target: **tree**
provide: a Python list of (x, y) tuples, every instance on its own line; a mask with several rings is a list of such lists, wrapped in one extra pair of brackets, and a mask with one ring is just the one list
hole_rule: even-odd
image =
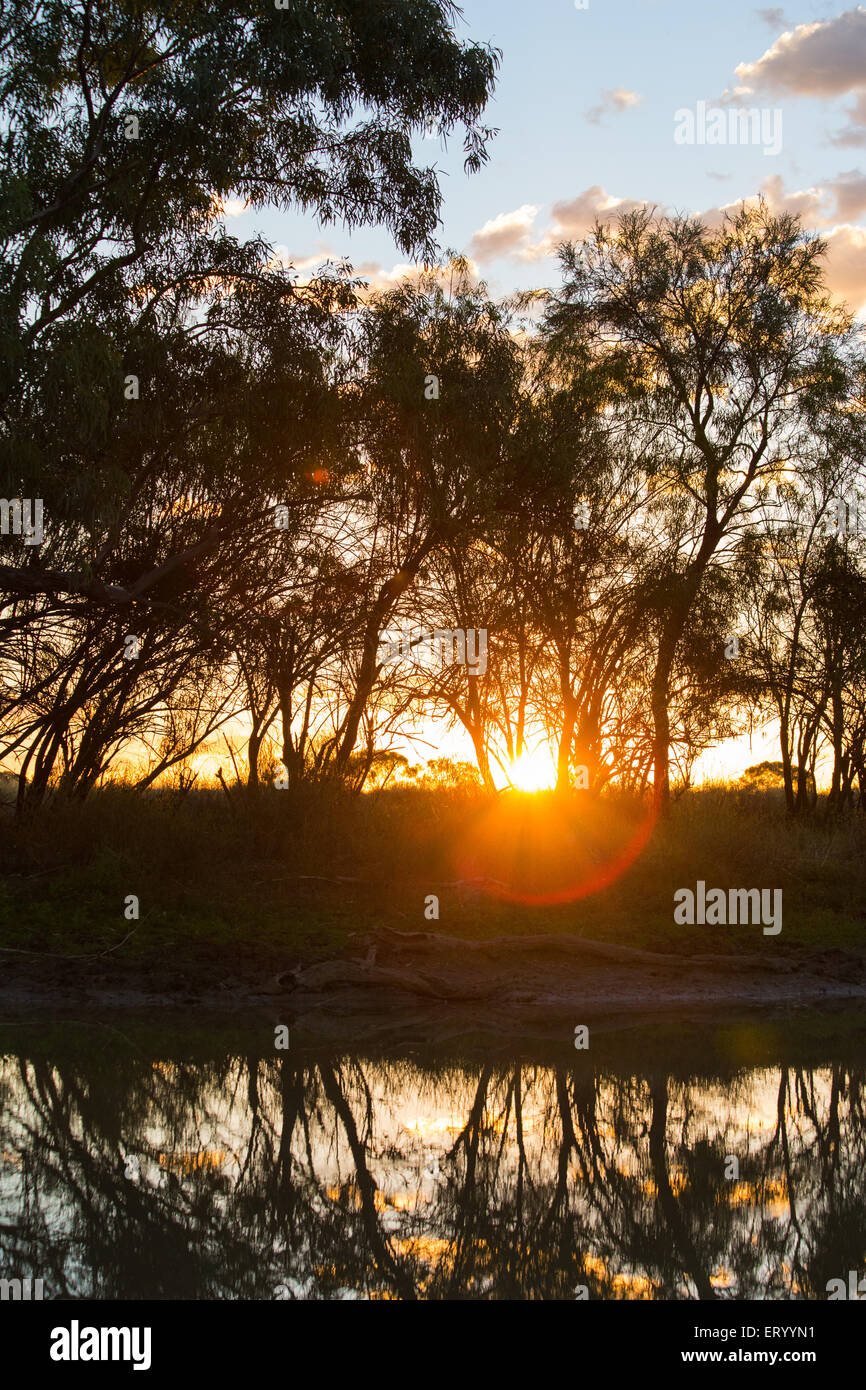
[[(458, 41), (452, 30), (458, 13), (447, 0), (416, 0), (400, 5), (356, 4), (353, 0), (293, 1), (287, 9), (228, 0), (141, 0), (46, 0), (34, 8), (22, 0), (0, 0), (2, 147), (6, 178), (0, 205), (0, 407), (0, 476), (5, 494), (44, 498), (52, 527), (91, 532), (115, 522), (136, 481), (103, 459), (105, 443), (131, 426), (123, 405), (123, 382), (133, 376), (153, 386), (148, 336), (170, 307), (189, 324), (216, 287), (224, 304), (246, 286), (246, 308), (260, 290), (268, 308), (279, 294), (297, 300), (289, 277), (265, 270), (273, 251), (257, 238), (243, 245), (225, 233), (219, 220), (226, 199), (311, 210), (326, 224), (387, 226), (404, 252), (431, 256), (441, 200), (435, 170), (415, 165), (411, 136), (434, 121), (445, 135), (463, 126), (468, 170), (483, 163), (490, 131), (479, 123), (499, 58), (489, 47)], [(131, 574), (126, 585), (105, 584), (98, 572), (100, 548), (90, 558), (74, 556), (71, 569), (47, 570), (34, 550), (30, 563), (2, 566), (0, 588), (12, 595), (71, 593), (91, 602), (123, 604), (144, 593), (146, 573)], [(216, 548), (245, 518), (216, 523), (198, 544)]]
[(364, 710), (383, 667), (378, 655), (381, 635), (397, 616), (399, 605), (434, 552), (448, 542), (467, 543), (489, 512), (490, 498), (505, 476), (510, 440), (510, 424), (516, 412), (521, 371), (520, 352), (512, 337), (507, 309), (490, 301), (484, 285), (473, 285), (465, 262), (454, 261), (443, 271), (439, 268), (375, 297), (358, 318), (354, 414), (370, 541), (369, 595), (358, 645), (357, 677), (340, 735), (337, 763), (343, 767), (353, 752)]
[(598, 225), (586, 242), (561, 249), (565, 284), (546, 314), (545, 329), (553, 341), (592, 330), (602, 339), (617, 371), (630, 388), (636, 429), (652, 443), (650, 473), (668, 517), (667, 590), (659, 627), (651, 693), (654, 734), (654, 799), (659, 810), (669, 804), (670, 682), (681, 640), (709, 567), (722, 560), (749, 519), (760, 483), (777, 478), (796, 456), (818, 420), (837, 411), (849, 398), (853, 379), (848, 360), (853, 334), (850, 316), (832, 306), (822, 281), (824, 243), (803, 233), (796, 217), (771, 215), (762, 202), (726, 218), (719, 231), (710, 230), (694, 217), (659, 218), (642, 210), (623, 217), (613, 228)]

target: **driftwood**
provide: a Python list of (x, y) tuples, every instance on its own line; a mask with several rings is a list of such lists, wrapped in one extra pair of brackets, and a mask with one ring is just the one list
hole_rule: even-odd
[(668, 969), (716, 968), (726, 970), (760, 971), (768, 968), (786, 973), (797, 968), (790, 960), (777, 957), (772, 960), (759, 956), (710, 953), (683, 955), (656, 952), (572, 936), (548, 934), (540, 935), (500, 936), (478, 940), (457, 937), (431, 932), (402, 932), (386, 927), (374, 928), (370, 935), (375, 941), (396, 950), (456, 951), (479, 955), (495, 954), (500, 959), (553, 952), (576, 958), (594, 958), (625, 965), (662, 967)]
[(380, 967), (373, 964), (348, 960), (334, 960), (321, 962), (296, 973), (294, 979), (296, 987), (317, 992), (339, 986), (358, 986), (395, 988), (439, 998), (446, 996), (414, 973)]
[(675, 977), (678, 991), (692, 979), (703, 993), (707, 985), (723, 987), (726, 977), (750, 975), (755, 981), (793, 973), (798, 967), (793, 961), (776, 956), (660, 953), (577, 937), (548, 934), (542, 935), (498, 936), (480, 941), (424, 931), (400, 931), (381, 926), (356, 938), (355, 950), (365, 949), (364, 959), (349, 955), (298, 967), (274, 977), (264, 992), (320, 996), (347, 990), (375, 995), (392, 990), (446, 1002), (495, 997), (541, 999), (591, 990), (596, 981), (619, 992), (646, 991), (648, 997)]

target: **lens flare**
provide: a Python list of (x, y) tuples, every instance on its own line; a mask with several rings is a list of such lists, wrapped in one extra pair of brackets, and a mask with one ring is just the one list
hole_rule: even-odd
[(491, 896), (528, 906), (556, 906), (589, 897), (609, 887), (631, 867), (647, 846), (658, 818), (652, 803), (589, 800), (585, 793), (536, 790), (532, 796), (519, 794), (523, 789), (511, 788), (494, 806), (487, 805), (465, 829), (457, 861), (460, 877), (486, 880), (485, 891)]

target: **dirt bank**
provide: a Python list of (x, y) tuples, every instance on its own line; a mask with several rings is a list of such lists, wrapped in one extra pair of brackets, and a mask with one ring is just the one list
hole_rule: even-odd
[(346, 952), (311, 963), (290, 964), (276, 973), (266, 973), (251, 960), (235, 975), (215, 981), (186, 978), (172, 982), (110, 971), (103, 962), (64, 968), (56, 962), (4, 957), (0, 1005), (6, 1014), (35, 1009), (217, 1008), (226, 1012), (259, 1007), (306, 1035), (330, 1038), (373, 1038), (407, 1030), (421, 1037), (440, 1037), (476, 1029), (503, 1036), (562, 1035), (562, 1029), (595, 1018), (629, 1020), (661, 1012), (707, 1013), (764, 1007), (776, 1013), (866, 998), (866, 953), (835, 950), (792, 953), (675, 955), (562, 936), (514, 936), (480, 940), (378, 928), (357, 937)]

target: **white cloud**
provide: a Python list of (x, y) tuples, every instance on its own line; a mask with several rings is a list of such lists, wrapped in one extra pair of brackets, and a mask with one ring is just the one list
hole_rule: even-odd
[(619, 113), (639, 105), (642, 99), (637, 92), (618, 87), (601, 92), (601, 102), (585, 111), (585, 119), (591, 124), (600, 124), (604, 116), (615, 112)]
[(836, 178), (826, 180), (820, 185), (800, 190), (786, 190), (780, 175), (771, 175), (761, 186), (761, 191), (772, 210), (777, 213), (785, 211), (801, 216), (804, 225), (818, 229), (853, 223), (866, 213), (866, 176), (857, 168), (839, 174)]
[(866, 145), (866, 8), (859, 6), (829, 20), (800, 25), (783, 33), (757, 61), (741, 63), (735, 70), (740, 86), (733, 91), (739, 98), (748, 93), (763, 92), (794, 96), (816, 97), (828, 100), (854, 94), (857, 98), (854, 107), (848, 112), (849, 126), (833, 138), (833, 143), (844, 146)]
[(866, 9), (859, 6), (830, 20), (801, 25), (781, 35), (759, 60), (752, 63), (742, 63), (735, 69), (740, 82), (753, 91), (760, 90), (782, 94), (837, 97), (866, 86)]
[(866, 229), (843, 224), (825, 236), (829, 247), (827, 262), (827, 278), (829, 287), (834, 296), (845, 301), (852, 310), (861, 314), (866, 308)]
[(830, 195), (827, 189), (819, 187), (797, 190), (786, 190), (781, 175), (771, 175), (761, 185), (761, 192), (773, 212), (777, 214), (788, 212), (802, 217), (805, 225), (820, 226), (827, 224), (829, 217), (828, 199)]
[(770, 28), (776, 30), (788, 27), (790, 23), (786, 18), (781, 7), (760, 8), (756, 12), (759, 18)]
[(860, 148), (866, 146), (866, 91), (861, 91), (857, 96), (853, 107), (848, 110), (847, 114), (849, 123), (846, 128), (830, 137), (831, 143), (838, 147), (851, 147)]
[[(826, 263), (827, 282), (833, 296), (846, 300), (856, 312), (866, 307), (866, 229), (852, 225), (853, 220), (866, 214), (866, 176), (854, 168), (818, 185), (802, 189), (787, 189), (779, 175), (769, 176), (759, 190), (773, 213), (789, 212), (801, 217), (804, 228), (822, 232), (829, 247)], [(515, 259), (531, 262), (554, 256), (560, 243), (584, 239), (598, 221), (605, 223), (636, 209), (656, 209), (661, 215), (667, 210), (657, 202), (611, 195), (600, 185), (592, 185), (573, 198), (553, 203), (550, 212), (550, 225), (534, 244), (524, 238), (536, 218), (537, 210), (525, 208), (488, 222), (472, 242), (494, 227), (520, 227), (520, 235), (504, 236), (488, 254), (507, 255)], [(710, 228), (720, 227), (726, 214), (732, 214), (745, 205), (755, 205), (758, 194), (705, 209), (696, 214)], [(522, 221), (517, 215), (526, 212)]]
[(536, 205), (525, 204), (513, 211), (501, 214), (485, 223), (481, 229), (473, 234), (470, 245), (472, 253), (479, 261), (484, 262), (506, 255), (513, 255), (528, 246), (534, 221), (539, 209)]
[(233, 218), (241, 216), (246, 212), (250, 205), (248, 201), (244, 199), (234, 198), (216, 199), (217, 207), (217, 215), (227, 218)]
[(587, 235), (597, 221), (608, 222), (627, 212), (652, 205), (643, 200), (620, 198), (610, 195), (601, 185), (594, 185), (580, 192), (574, 199), (555, 202), (551, 208), (552, 225), (537, 244), (527, 246), (521, 257), (527, 260), (539, 260), (555, 254), (559, 245), (564, 242), (580, 239)]
[(866, 213), (866, 176), (858, 170), (851, 170), (841, 174), (826, 186), (835, 198), (835, 216), (837, 220), (848, 223), (856, 221)]
[(273, 247), (274, 254), (266, 264), (266, 269), (294, 269), (302, 278), (306, 272), (320, 268), (330, 258), (328, 251), (324, 251), (305, 257), (294, 256), (285, 245), (277, 245)]
[[(432, 271), (419, 263), (398, 263), (388, 269), (378, 262), (368, 261), (353, 267), (353, 273), (367, 282), (367, 293), (375, 293), (395, 288), (402, 280), (410, 280), (417, 284), (432, 273), (442, 284), (447, 284), (452, 274), (448, 267), (437, 267)], [(479, 281), (479, 266), (473, 259), (466, 258), (469, 281)]]

